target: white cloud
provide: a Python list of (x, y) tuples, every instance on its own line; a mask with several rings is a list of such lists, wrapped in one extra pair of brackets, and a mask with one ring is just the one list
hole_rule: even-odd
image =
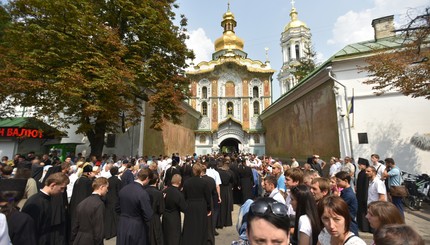
[(357, 12), (355, 11), (350, 11), (343, 15), (337, 18), (332, 31), (332, 37), (326, 42), (329, 44), (343, 46), (353, 43), (372, 39), (374, 34), (371, 22), (374, 19), (390, 15), (405, 15), (410, 8), (423, 7), (428, 4), (428, 0), (411, 0), (407, 1), (401, 0), (374, 0), (374, 7)]
[(205, 31), (201, 28), (196, 29), (198, 30), (193, 30), (188, 33), (189, 37), (185, 42), (188, 48), (193, 50), (195, 55), (194, 64), (197, 64), (202, 61), (209, 61), (211, 60), (211, 56), (214, 51), (214, 45), (212, 41), (207, 37)]

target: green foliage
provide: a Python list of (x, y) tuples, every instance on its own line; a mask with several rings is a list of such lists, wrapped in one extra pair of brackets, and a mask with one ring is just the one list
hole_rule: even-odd
[(405, 95), (409, 95), (413, 97), (424, 97), (430, 100), (430, 51), (429, 47), (430, 39), (430, 8), (426, 8), (425, 13), (414, 18), (405, 27), (397, 31), (401, 33), (404, 40), (403, 46), (395, 50), (383, 50), (366, 59), (368, 65), (361, 70), (366, 71), (370, 74), (370, 78), (363, 83), (373, 85), (372, 89), (376, 90), (378, 95), (391, 90), (396, 90)]
[(316, 68), (315, 60), (316, 54), (311, 45), (307, 44), (304, 49), (305, 57), (298, 61), (299, 63), (298, 65), (294, 66), (294, 70), (292, 73), (296, 78), (299, 81), (306, 77), (309, 74)]
[[(136, 124), (140, 118), (142, 100), (147, 100), (156, 109), (153, 115), (152, 128), (160, 129), (165, 118), (177, 123), (182, 112), (178, 105), (184, 98), (189, 84), (183, 77), (183, 72), (186, 65), (185, 60), (193, 56), (192, 52), (186, 48), (184, 41), (186, 37), (183, 31), (184, 26), (175, 26), (172, 22), (176, 16), (172, 10), (174, 1), (170, 0), (126, 0), (98, 1), (83, 0), (77, 1), (59, 0), (55, 1), (37, 0), (15, 0), (9, 2), (9, 13), (12, 18), (12, 24), (6, 28), (0, 49), (4, 49), (4, 69), (0, 71), (0, 82), (13, 85), (8, 93), (22, 106), (35, 106), (39, 115), (47, 116), (66, 126), (70, 124), (78, 125), (78, 133), (83, 133), (89, 137), (93, 153), (101, 153), (105, 132), (114, 132), (121, 127), (123, 121), (121, 115), (125, 115), (125, 122), (126, 127)], [(147, 91), (152, 91), (156, 94), (149, 97)], [(181, 23), (187, 24), (184, 18)]]

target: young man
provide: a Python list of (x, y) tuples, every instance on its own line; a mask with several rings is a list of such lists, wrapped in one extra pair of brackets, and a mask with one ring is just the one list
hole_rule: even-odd
[(107, 194), (108, 190), (109, 184), (107, 179), (103, 177), (96, 178), (92, 184), (93, 191), (91, 195), (79, 203), (76, 210), (77, 214), (74, 225), (72, 223), (72, 231), (71, 240), (74, 245), (83, 244), (103, 244), (104, 232), (104, 217), (105, 207), (104, 203), (101, 198)]
[(291, 215), (295, 215), (295, 212), (292, 207), (290, 203), (291, 201), (291, 189), (299, 185), (299, 184), (303, 184), (304, 175), (303, 171), (299, 168), (291, 168), (285, 172), (285, 184), (287, 188), (287, 194), (286, 201), (285, 203), (288, 209), (288, 214)]
[(374, 166), (369, 166), (366, 170), (366, 175), (368, 176), (369, 180), (368, 197), (367, 204), (368, 204), (374, 201), (387, 201), (386, 192), (386, 188), (384, 183), (377, 175), (377, 171)]
[(59, 172), (50, 175), (46, 180), (44, 187), (40, 191), (40, 192), (30, 197), (26, 202), (23, 208), (22, 207), (22, 212), (29, 214), (33, 219), (35, 226), (36, 239), (39, 245), (47, 244), (51, 244), (52, 222), (52, 210), (51, 197), (62, 194), (66, 188), (66, 187), (69, 182), (69, 178), (63, 173)]
[(379, 179), (384, 180), (383, 174), (385, 170), (386, 166), (384, 165), (380, 162), (380, 158), (378, 154), (372, 154), (371, 157), (372, 166), (374, 167), (376, 171), (376, 175)]
[(270, 176), (266, 176), (264, 180), (264, 188), (267, 194), (268, 192), (269, 196), (278, 202), (285, 204), (286, 203), (284, 198), (282, 194), (277, 187), (277, 181), (275, 176), (271, 175)]
[(151, 219), (153, 212), (149, 195), (144, 189), (143, 186), (147, 185), (149, 181), (149, 169), (143, 169), (138, 172), (136, 181), (125, 186), (120, 190), (119, 194), (120, 216), (118, 225), (117, 244), (131, 245), (136, 244), (149, 244), (149, 240), (147, 224)]
[(349, 173), (345, 171), (340, 171), (335, 175), (338, 188), (339, 187), (344, 189), (341, 192), (340, 197), (348, 204), (349, 212), (351, 217), (350, 230), (352, 232), (357, 236), (359, 235), (358, 232), (358, 225), (356, 221), (356, 220), (358, 205), (357, 199), (355, 194), (350, 185), (351, 179), (350, 173)]
[(181, 184), (181, 176), (178, 174), (173, 175), (171, 182), (173, 184), (164, 190), (163, 189), (165, 206), (165, 211), (163, 215), (162, 224), (164, 245), (179, 245), (181, 236), (181, 217), (180, 212), (185, 212), (186, 204), (185, 198), (179, 189), (179, 187)]
[(317, 203), (326, 196), (330, 194), (330, 181), (328, 178), (318, 177), (316, 178), (314, 178), (311, 182), (310, 190), (314, 197)]
[[(394, 186), (400, 186), (402, 183), (401, 171), (400, 170), (395, 164), (395, 162), (393, 158), (386, 158), (385, 161), (386, 165), (386, 169), (384, 172), (383, 176), (384, 178), (388, 178), (388, 181), (389, 187)], [(391, 196), (392, 203), (398, 208), (403, 217), (404, 217), (404, 213), (402, 201), (402, 197), (396, 196)]]

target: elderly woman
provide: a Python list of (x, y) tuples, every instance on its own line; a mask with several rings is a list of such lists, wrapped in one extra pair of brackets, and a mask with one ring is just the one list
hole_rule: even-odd
[(321, 200), (318, 204), (318, 211), (322, 221), (324, 228), (321, 232), (318, 237), (318, 244), (325, 245), (365, 245), (366, 243), (361, 239), (349, 230), (351, 219), (347, 203), (340, 197), (334, 196), (329, 196)]

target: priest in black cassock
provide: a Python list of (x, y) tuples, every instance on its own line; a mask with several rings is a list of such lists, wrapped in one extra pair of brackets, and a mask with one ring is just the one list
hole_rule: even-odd
[(215, 224), (216, 220), (213, 218), (215, 206), (218, 206), (218, 192), (217, 192), (215, 180), (207, 175), (206, 174), (206, 167), (204, 164), (202, 167), (202, 179), (206, 182), (209, 187), (209, 188), (211, 195), (211, 215), (208, 216), (208, 234), (207, 243), (208, 245), (215, 244)]
[(359, 158), (358, 161), (360, 171), (357, 176), (356, 191), (356, 195), (358, 204), (357, 215), (357, 222), (359, 229), (363, 232), (370, 232), (370, 226), (369, 222), (366, 217), (367, 211), (367, 203), (368, 195), (369, 179), (365, 172), (366, 169), (369, 165), (369, 161), (363, 158)]
[(123, 187), (119, 193), (119, 206), (120, 216), (118, 225), (117, 244), (126, 245), (149, 245), (148, 224), (153, 214), (151, 206), (149, 194), (144, 190), (143, 186), (148, 184), (149, 180), (149, 169), (141, 169), (137, 175), (137, 180)]
[(119, 220), (119, 216), (115, 209), (118, 203), (118, 198), (119, 192), (122, 187), (122, 181), (118, 177), (118, 167), (113, 167), (109, 170), (112, 176), (108, 179), (109, 185), (108, 189), (110, 189), (106, 195), (105, 200), (105, 206), (104, 225), (105, 229), (104, 234), (105, 239), (109, 239), (115, 237), (117, 234), (117, 225)]
[(189, 178), (184, 184), (183, 191), (187, 206), (184, 217), (183, 230), (181, 240), (181, 245), (198, 245), (207, 244), (208, 232), (208, 218), (211, 214), (211, 195), (209, 187), (205, 180), (201, 179), (202, 167), (200, 163), (193, 164), (193, 177)]
[(40, 192), (30, 197), (25, 204), (22, 211), (30, 215), (33, 219), (35, 226), (36, 239), (39, 245), (44, 245), (55, 244), (55, 241), (52, 241), (52, 213), (53, 215), (51, 200), (52, 196), (60, 195), (65, 190), (67, 185), (69, 182), (69, 178), (63, 173), (59, 172), (51, 175), (46, 179), (45, 185)]
[(159, 178), (158, 179), (158, 174), (151, 172), (149, 174), (149, 183), (145, 187), (145, 189), (149, 194), (153, 211), (153, 215), (150, 222), (149, 227), (149, 239), (151, 245), (163, 245), (163, 233), (161, 223), (161, 216), (163, 215), (165, 207), (164, 203), (163, 194), (160, 190), (157, 189), (158, 182)]
[(108, 191), (109, 184), (107, 178), (101, 177), (94, 180), (92, 184), (93, 190), (92, 194), (79, 203), (76, 210), (76, 217), (75, 222), (72, 226), (72, 231), (71, 240), (74, 245), (86, 244), (87, 245), (102, 245), (104, 236), (104, 222), (103, 214), (104, 216), (105, 206), (102, 197), (104, 197)]
[(164, 195), (165, 208), (162, 221), (163, 236), (164, 240), (164, 245), (179, 245), (181, 237), (181, 217), (180, 212), (185, 212), (186, 206), (186, 202), (184, 197), (182, 193), (180, 192), (179, 187), (181, 184), (181, 177), (178, 173), (172, 176), (171, 183), (172, 185), (168, 187), (163, 191)]
[(75, 183), (74, 184), (71, 198), (70, 203), (70, 219), (72, 226), (75, 222), (76, 216), (76, 210), (79, 203), (86, 198), (91, 195), (92, 191), (93, 191), (92, 187), (92, 183), (95, 176), (92, 166), (87, 163), (86, 164), (83, 168), (83, 172), (81, 177), (77, 179)]

